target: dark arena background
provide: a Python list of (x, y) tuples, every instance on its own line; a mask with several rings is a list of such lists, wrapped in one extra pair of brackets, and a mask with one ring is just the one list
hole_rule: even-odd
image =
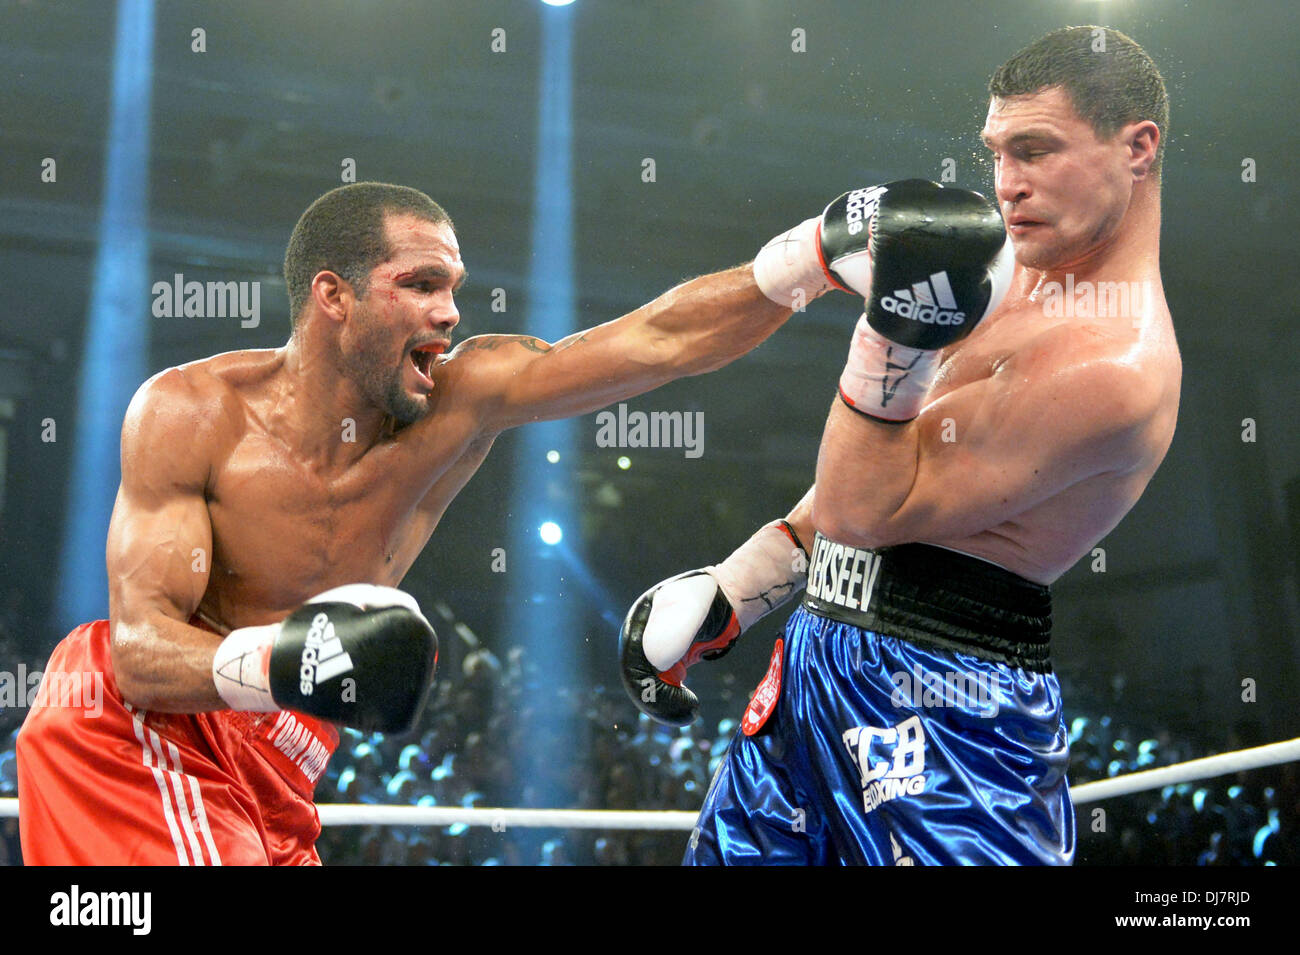
[[(371, 180), (417, 186), (449, 210), (469, 273), (455, 336), (526, 332), (552, 340), (627, 313), (683, 280), (750, 260), (764, 242), (851, 188), (913, 176), (993, 193), (993, 168), (979, 139), (992, 69), (1046, 31), (1074, 23), (1111, 25), (1143, 44), (1163, 73), (1172, 104), (1163, 175), (1162, 275), (1184, 362), (1181, 406), (1174, 444), (1143, 498), (1118, 527), (1054, 585), (1053, 651), (1071, 733), (1071, 786), (1297, 737), (1300, 474), (1296, 243), (1298, 22), (1291, 4), (1168, 0), (933, 2), (678, 2), (490, 0), (455, 2), (72, 2), (0, 0), (0, 798), (0, 862), (20, 866), (14, 744), (50, 650), (76, 624), (108, 614), (103, 545), (116, 488), (121, 415), (139, 383), (160, 370), (224, 351), (280, 347), (288, 338), (288, 302), (280, 265), (293, 223), (315, 197), (342, 183)], [(317, 847), (326, 865), (659, 865), (679, 862), (691, 824), (672, 828), (533, 827), (500, 818), (407, 825), (330, 816), (325, 805), (695, 812), (794, 603), (755, 626), (725, 660), (691, 669), (703, 717), (683, 731), (641, 717), (621, 687), (616, 638), (628, 605), (660, 579), (721, 561), (761, 525), (786, 513), (812, 482), (821, 433), (861, 303), (839, 293), (819, 300), (734, 364), (627, 401), (623, 416), (669, 414), (685, 426), (670, 447), (650, 447), (598, 415), (506, 432), (448, 512), (403, 583), (438, 630), (442, 650), (435, 690), (416, 731), (398, 738), (346, 732), (316, 791), (326, 825)], [(1294, 863), (1300, 850), (1300, 778), (1294, 756), (1277, 764), (1078, 804), (1076, 865), (1266, 866)], [(185, 309), (186, 283), (236, 290), (230, 309)]]

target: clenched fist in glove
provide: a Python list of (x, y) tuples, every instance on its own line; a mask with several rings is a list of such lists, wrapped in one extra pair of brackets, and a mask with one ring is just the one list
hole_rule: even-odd
[(720, 658), (753, 623), (803, 589), (806, 579), (807, 553), (788, 523), (778, 520), (762, 528), (720, 565), (687, 572), (662, 582), (643, 594), (631, 607), (620, 632), (621, 669), (624, 686), (638, 709), (659, 721), (680, 727), (692, 723), (698, 714), (699, 700), (684, 683), (687, 668), (700, 661)]

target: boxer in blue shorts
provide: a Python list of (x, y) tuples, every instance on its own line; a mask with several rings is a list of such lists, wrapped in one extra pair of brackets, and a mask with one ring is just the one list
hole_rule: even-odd
[(1066, 864), (1073, 858), (1074, 818), (1066, 781), (1068, 754), (1059, 690), (1050, 662), (1051, 584), (1111, 530), (1139, 498), (1169, 448), (1177, 418), (1181, 364), (1159, 275), (1160, 162), (1169, 106), (1158, 70), (1138, 45), (1118, 31), (1080, 26), (1048, 33), (995, 72), (982, 139), (993, 155), (998, 215), (977, 195), (913, 180), (853, 191), (826, 209), (812, 242), (774, 242), (759, 253), (754, 272), (767, 296), (784, 303), (826, 283), (868, 292), (822, 438), (814, 485), (785, 519), (768, 524), (720, 564), (674, 577), (649, 590), (631, 607), (620, 638), (624, 684), (641, 711), (678, 726), (694, 720), (699, 702), (683, 682), (687, 666), (722, 655), (756, 620), (804, 590), (707, 796), (685, 860), (697, 864)]

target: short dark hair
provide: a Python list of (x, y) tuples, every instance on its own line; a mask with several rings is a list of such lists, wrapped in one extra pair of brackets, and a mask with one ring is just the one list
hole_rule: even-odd
[(377, 182), (360, 182), (333, 189), (316, 199), (300, 217), (289, 240), (284, 261), (284, 275), (289, 295), (291, 323), (294, 329), (310, 294), (312, 279), (322, 270), (334, 271), (352, 286), (358, 297), (365, 297), (369, 272), (391, 254), (384, 231), (384, 220), (387, 213), (409, 214), (430, 222), (454, 226), (446, 211), (423, 192), (409, 187)]
[(1118, 30), (1096, 26), (1072, 26), (1052, 31), (1015, 54), (994, 72), (987, 87), (992, 98), (1034, 94), (1051, 87), (1060, 87), (1067, 93), (1077, 113), (1089, 123), (1099, 138), (1109, 138), (1128, 123), (1152, 120), (1160, 130), (1160, 140), (1151, 172), (1157, 179), (1169, 133), (1169, 102), (1163, 78), (1151, 58), (1138, 43)]

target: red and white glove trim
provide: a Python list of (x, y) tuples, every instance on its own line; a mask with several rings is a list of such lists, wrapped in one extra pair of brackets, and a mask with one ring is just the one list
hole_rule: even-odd
[(808, 557), (784, 521), (777, 521), (763, 527), (719, 565), (705, 568), (703, 572), (668, 581), (658, 588), (642, 634), (642, 648), (647, 660), (662, 675), (676, 677), (668, 682), (679, 684), (684, 673), (673, 671), (680, 663), (683, 669), (697, 661), (701, 653), (710, 648), (693, 644), (709, 613), (719, 588), (735, 613), (737, 633), (722, 632), (719, 642), (728, 643), (805, 587)]

